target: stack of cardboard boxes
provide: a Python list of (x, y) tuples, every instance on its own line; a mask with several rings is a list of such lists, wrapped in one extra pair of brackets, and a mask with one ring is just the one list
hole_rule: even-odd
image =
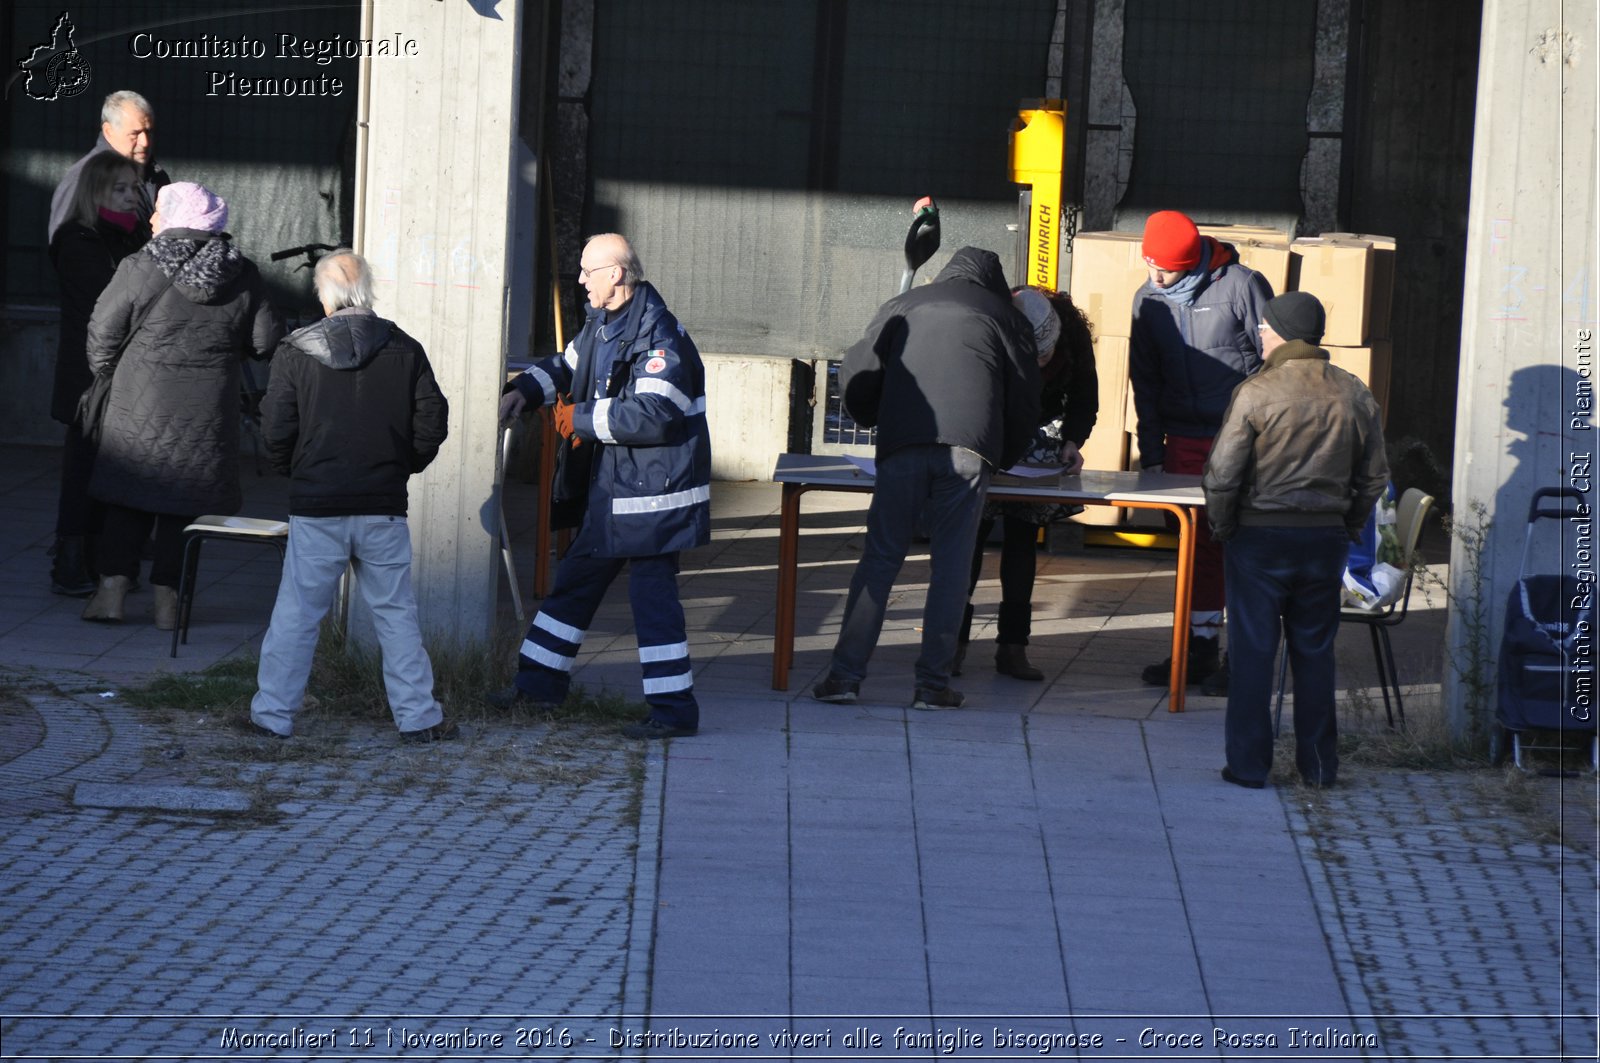
[[(1204, 225), (1200, 231), (1234, 247), (1244, 265), (1263, 274), (1275, 294), (1297, 289), (1317, 295), (1327, 311), (1327, 330), (1323, 342), (1334, 362), (1367, 382), (1386, 412), (1391, 354), (1389, 328), (1396, 241), (1384, 236), (1336, 233), (1290, 241), (1281, 230), (1263, 227)], [(1086, 312), (1094, 331), (1100, 402), (1097, 423), (1084, 449), (1086, 469), (1114, 470), (1139, 468), (1135, 431), (1137, 425), (1128, 374), (1131, 309), (1134, 295), (1149, 277), (1141, 252), (1142, 234), (1119, 232), (1078, 233), (1073, 244), (1070, 292), (1075, 303)], [(1082, 523), (1115, 524), (1123, 512), (1111, 507), (1091, 507), (1077, 518)]]

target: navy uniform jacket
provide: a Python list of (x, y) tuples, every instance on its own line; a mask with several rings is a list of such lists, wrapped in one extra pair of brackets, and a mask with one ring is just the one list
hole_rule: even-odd
[[(706, 418), (705, 375), (697, 348), (651, 284), (641, 281), (628, 305), (605, 322), (605, 312), (591, 307), (584, 327), (562, 354), (540, 360), (513, 381), (530, 403), (551, 405), (560, 393), (574, 398), (574, 431), (584, 441), (578, 452), (591, 448), (585, 516), (579, 544), (587, 544), (600, 557), (637, 557), (670, 553), (709, 543), (711, 455)], [(596, 342), (602, 329), (618, 343), (607, 381), (597, 380)]]

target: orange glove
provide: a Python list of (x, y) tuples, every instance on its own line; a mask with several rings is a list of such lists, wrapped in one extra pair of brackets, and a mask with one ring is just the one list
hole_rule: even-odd
[(554, 408), (554, 422), (557, 433), (563, 438), (570, 440), (574, 447), (582, 445), (582, 439), (576, 435), (573, 423), (573, 415), (574, 405), (570, 400), (570, 396), (564, 395), (558, 395)]

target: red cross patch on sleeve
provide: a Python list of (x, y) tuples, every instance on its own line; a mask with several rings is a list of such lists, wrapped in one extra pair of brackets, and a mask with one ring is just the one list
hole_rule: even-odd
[(655, 350), (650, 352), (650, 356), (644, 367), (645, 372), (653, 374), (657, 374), (663, 372), (667, 365), (664, 350)]

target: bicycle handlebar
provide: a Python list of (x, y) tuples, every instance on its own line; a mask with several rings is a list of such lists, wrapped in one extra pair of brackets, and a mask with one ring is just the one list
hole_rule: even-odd
[(329, 245), (321, 243), (310, 243), (301, 246), (272, 252), (269, 259), (274, 262), (301, 255), (310, 256), (319, 251), (331, 251), (339, 249), (334, 245)]

